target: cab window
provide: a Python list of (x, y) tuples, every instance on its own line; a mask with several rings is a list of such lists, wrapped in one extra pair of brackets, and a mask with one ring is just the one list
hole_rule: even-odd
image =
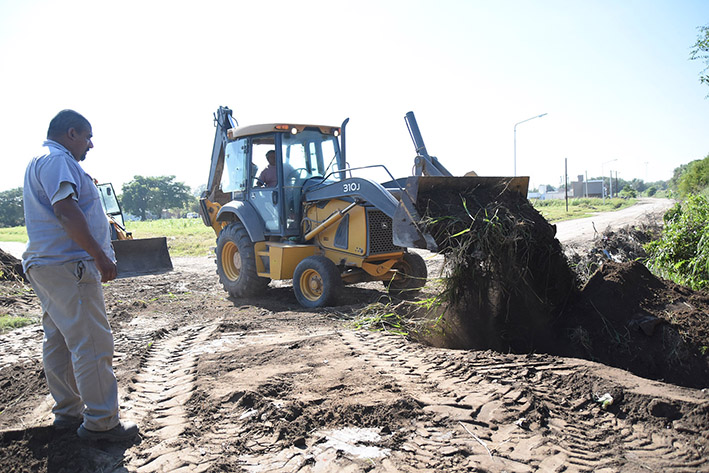
[(228, 143), (225, 150), (224, 169), (222, 174), (221, 189), (224, 192), (242, 192), (246, 190), (248, 175), (248, 143), (246, 139), (240, 139)]

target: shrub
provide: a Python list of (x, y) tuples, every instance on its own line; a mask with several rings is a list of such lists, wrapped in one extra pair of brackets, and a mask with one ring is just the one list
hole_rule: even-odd
[(691, 195), (682, 203), (678, 203), (664, 214), (665, 224), (660, 239), (649, 243), (645, 247), (649, 257), (647, 266), (658, 275), (696, 290), (700, 290), (709, 286), (709, 200), (703, 195)]
[(637, 196), (637, 191), (630, 186), (631, 185), (626, 185), (619, 193), (620, 197), (625, 198), (636, 198)]

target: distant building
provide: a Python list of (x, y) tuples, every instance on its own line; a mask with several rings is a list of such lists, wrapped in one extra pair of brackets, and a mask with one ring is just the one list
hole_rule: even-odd
[(528, 192), (528, 199), (548, 200), (555, 199), (565, 199), (565, 193), (563, 190), (559, 191), (549, 191), (546, 185), (540, 185), (537, 192)]
[(574, 182), (571, 182), (571, 189), (570, 197), (572, 196), (576, 198), (585, 197), (603, 197), (603, 180), (594, 180), (584, 181), (584, 175), (578, 175), (578, 180)]
[[(602, 189), (604, 184), (602, 180), (594, 180), (584, 181), (584, 175), (578, 175), (578, 181), (569, 183), (571, 184), (569, 189), (568, 198), (603, 197)], [(567, 197), (565, 190), (561, 189), (557, 191), (548, 191), (546, 185), (540, 185), (537, 192), (528, 192), (528, 199), (548, 200), (557, 199), (563, 199)]]

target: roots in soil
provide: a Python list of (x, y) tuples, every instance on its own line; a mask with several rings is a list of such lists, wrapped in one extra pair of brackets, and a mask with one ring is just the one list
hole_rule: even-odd
[(434, 344), (460, 348), (494, 349), (501, 351), (525, 352), (546, 347), (550, 341), (551, 325), (577, 288), (576, 279), (555, 236), (555, 227), (546, 221), (525, 197), (516, 192), (507, 191), (501, 186), (479, 186), (463, 192), (436, 190), (435, 195), (419, 195), (419, 212), (423, 217), (426, 230), (432, 235), (446, 257), (446, 276), (441, 297), (445, 303), (442, 331), (428, 340)]

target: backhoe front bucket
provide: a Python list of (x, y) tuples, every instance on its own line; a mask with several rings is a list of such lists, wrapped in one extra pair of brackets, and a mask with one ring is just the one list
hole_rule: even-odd
[(501, 192), (518, 192), (526, 198), (529, 184), (529, 177), (483, 177), (477, 176), (467, 177), (433, 176), (412, 176), (407, 179), (404, 191), (400, 196), (400, 202), (396, 210), (393, 220), (393, 240), (395, 245), (410, 248), (420, 248), (435, 251), (439, 250), (438, 246), (432, 236), (423, 230), (422, 219), (418, 209), (422, 207), (419, 201), (422, 195), (426, 195), (428, 199), (435, 197), (435, 191), (464, 193), (479, 187), (497, 189)]
[(171, 271), (173, 267), (167, 246), (167, 242), (165, 237), (159, 237), (155, 238), (118, 240), (111, 241), (117, 258), (118, 278), (131, 277), (161, 273)]

